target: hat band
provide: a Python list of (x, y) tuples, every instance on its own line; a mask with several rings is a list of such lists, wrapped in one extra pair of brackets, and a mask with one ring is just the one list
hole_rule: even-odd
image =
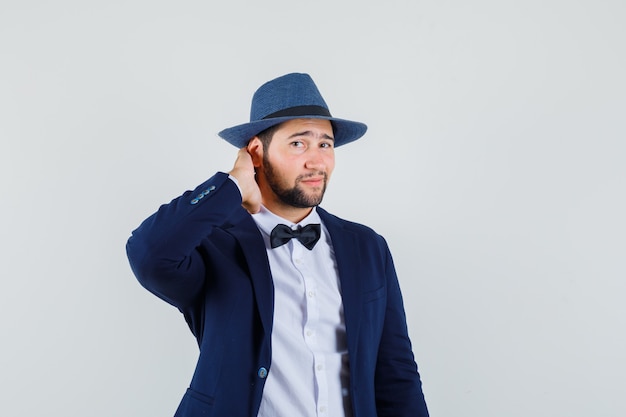
[(320, 116), (331, 117), (329, 110), (325, 108), (320, 106), (310, 105), (306, 105), (302, 106), (297, 106), (281, 110), (263, 117), (263, 119), (268, 119), (281, 117), (300, 116)]

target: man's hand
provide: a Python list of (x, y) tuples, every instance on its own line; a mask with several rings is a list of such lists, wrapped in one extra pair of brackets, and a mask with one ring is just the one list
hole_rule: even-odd
[(252, 159), (246, 147), (239, 149), (238, 155), (233, 168), (229, 173), (231, 175), (236, 178), (242, 193), (242, 206), (251, 214), (257, 213), (260, 211), (261, 201), (261, 193), (255, 179), (255, 171)]

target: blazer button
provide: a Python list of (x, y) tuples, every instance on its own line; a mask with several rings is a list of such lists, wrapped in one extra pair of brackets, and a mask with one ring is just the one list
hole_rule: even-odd
[(266, 378), (268, 373), (267, 369), (264, 367), (260, 367), (258, 371), (258, 376), (262, 379)]

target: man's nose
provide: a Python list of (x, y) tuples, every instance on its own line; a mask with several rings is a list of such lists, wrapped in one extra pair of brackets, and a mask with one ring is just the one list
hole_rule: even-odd
[(308, 153), (306, 162), (304, 167), (311, 169), (323, 170), (326, 164), (323, 156), (321, 150), (317, 149), (310, 149)]

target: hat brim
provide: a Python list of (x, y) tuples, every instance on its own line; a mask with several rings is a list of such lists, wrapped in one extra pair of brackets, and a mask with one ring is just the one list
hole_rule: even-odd
[(225, 129), (218, 133), (219, 136), (231, 144), (239, 148), (245, 147), (251, 139), (261, 132), (271, 127), (286, 121), (296, 119), (319, 119), (328, 120), (333, 124), (334, 142), (334, 147), (338, 147), (356, 140), (363, 136), (367, 130), (367, 126), (363, 123), (335, 118), (334, 117), (306, 115), (307, 116), (288, 116), (255, 121), (239, 125)]

